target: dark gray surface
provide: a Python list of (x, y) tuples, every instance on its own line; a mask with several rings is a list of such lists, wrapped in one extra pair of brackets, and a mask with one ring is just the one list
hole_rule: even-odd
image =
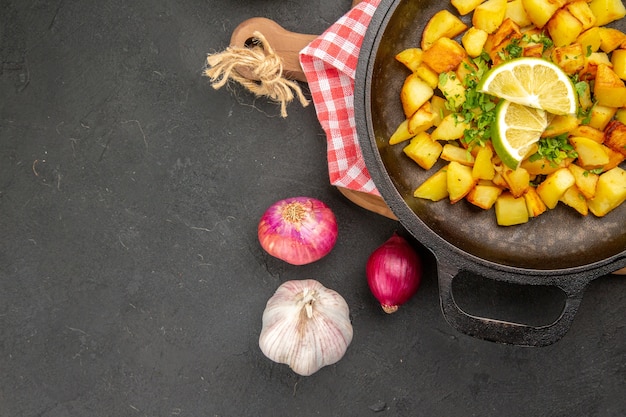
[[(367, 256), (397, 228), (397, 224), (356, 207), (328, 185), (324, 137), (312, 106), (290, 105), (288, 119), (280, 119), (278, 107), (236, 88), (214, 91), (201, 75), (206, 54), (224, 49), (236, 24), (253, 15), (273, 18), (289, 30), (319, 34), (349, 9), (349, 2), (221, 1), (0, 1), (0, 383), (0, 417), (109, 416), (617, 416), (626, 415), (626, 280), (616, 277), (604, 277), (590, 284), (570, 332), (557, 344), (543, 348), (524, 348), (494, 344), (458, 334), (446, 324), (439, 309), (436, 279), (431, 258), (425, 253), (426, 271), (420, 292), (394, 316), (385, 316), (372, 298), (363, 275)], [(305, 379), (263, 357), (257, 344), (264, 304), (282, 281), (312, 277), (343, 294), (350, 306), (356, 335), (343, 360)], [(255, 228), (260, 215), (275, 199), (302, 194), (322, 199), (335, 211), (339, 224), (339, 243), (327, 258), (308, 266), (294, 267), (267, 256), (258, 245)], [(559, 313), (558, 296), (468, 279), (458, 285), (461, 304), (473, 312), (544, 323)]]

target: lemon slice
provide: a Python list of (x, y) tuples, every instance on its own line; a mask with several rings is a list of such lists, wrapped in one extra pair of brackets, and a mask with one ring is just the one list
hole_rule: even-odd
[(533, 148), (533, 144), (537, 143), (548, 124), (548, 116), (546, 112), (542, 110), (515, 103), (505, 100), (501, 100), (496, 107), (496, 120), (492, 127), (492, 136), (491, 138), (494, 149), (500, 158), (506, 165), (512, 169), (516, 169), (522, 161), (530, 152)]
[(577, 109), (577, 98), (574, 86), (568, 76), (557, 65), (540, 58), (526, 58), (513, 59), (491, 69), (480, 82), (477, 87), (479, 91), (519, 104), (543, 110), (558, 115), (575, 114)]

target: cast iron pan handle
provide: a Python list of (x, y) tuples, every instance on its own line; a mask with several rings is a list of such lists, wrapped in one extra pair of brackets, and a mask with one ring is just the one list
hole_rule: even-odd
[(455, 301), (452, 291), (452, 282), (460, 271), (455, 267), (438, 261), (439, 287), (441, 307), (445, 319), (451, 326), (461, 332), (477, 338), (507, 344), (536, 347), (549, 345), (558, 341), (567, 333), (580, 306), (584, 288), (560, 288), (565, 292), (567, 297), (561, 314), (553, 323), (543, 326), (534, 326), (471, 315), (462, 310)]

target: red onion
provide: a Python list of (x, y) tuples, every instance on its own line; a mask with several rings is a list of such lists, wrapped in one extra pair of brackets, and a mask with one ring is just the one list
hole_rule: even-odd
[(366, 273), (369, 287), (373, 295), (380, 303), (383, 310), (390, 314), (396, 312), (399, 306), (407, 302), (416, 292), (420, 284), (422, 271), (420, 258), (407, 241), (395, 232), (388, 240), (374, 251), (368, 259), (366, 266)]
[(269, 207), (261, 218), (258, 227), (258, 236), (261, 246), (271, 255), (294, 265), (304, 265), (318, 260), (327, 255), (333, 248), (337, 240), (338, 228), (334, 214), (326, 204), (314, 198), (302, 197), (293, 197), (276, 202)]

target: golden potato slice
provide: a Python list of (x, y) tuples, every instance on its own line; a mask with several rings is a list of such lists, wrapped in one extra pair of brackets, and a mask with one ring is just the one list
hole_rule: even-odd
[(586, 65), (586, 54), (581, 44), (577, 43), (570, 43), (565, 46), (555, 47), (552, 52), (551, 57), (553, 62), (559, 66), (565, 72), (570, 75), (578, 73), (584, 69)]
[(433, 141), (427, 132), (421, 132), (414, 137), (407, 146), (403, 148), (403, 152), (424, 169), (428, 170), (434, 166), (442, 152), (442, 146), (439, 142)]
[(488, 210), (494, 205), (497, 199), (504, 190), (496, 185), (478, 184), (466, 195), (466, 200), (475, 205), (483, 209)]
[(408, 131), (408, 119), (406, 119), (400, 123), (394, 132), (391, 136), (389, 140), (389, 145), (394, 145), (410, 139), (415, 135)]
[(528, 222), (529, 218), (528, 211), (524, 197), (515, 198), (510, 192), (503, 192), (497, 199), (495, 203), (495, 211), (497, 224), (501, 226), (509, 226), (521, 224)]
[(594, 89), (594, 94), (599, 105), (616, 108), (626, 106), (626, 87), (618, 75), (607, 65), (602, 64), (597, 67)]
[(568, 45), (575, 41), (579, 35), (583, 32), (583, 24), (566, 9), (558, 9), (546, 24), (546, 27), (553, 41), (555, 46), (560, 47)]
[(568, 2), (565, 0), (522, 0), (523, 6), (527, 13), (529, 18), (533, 24), (539, 28), (543, 28), (554, 14), (558, 10)]
[(410, 70), (414, 72), (422, 62), (422, 57), (423, 51), (419, 48), (408, 48), (401, 51), (394, 56), (396, 60), (404, 65)]
[(605, 150), (603, 145), (596, 142), (591, 139), (584, 137), (570, 137), (569, 141), (577, 152), (578, 156), (578, 164), (587, 169), (591, 169), (602, 168), (609, 162), (609, 158), (608, 154)]
[(626, 125), (622, 122), (618, 120), (611, 120), (608, 124), (604, 132), (604, 144), (608, 147), (615, 151), (620, 153), (626, 157)]
[(488, 33), (492, 33), (501, 25), (504, 20), (506, 12), (507, 0), (486, 0), (474, 9), (474, 12), (472, 18), (472, 22), (473, 26), (483, 30)]
[(595, 195), (596, 188), (599, 175), (589, 171), (583, 168), (576, 164), (571, 164), (568, 168), (573, 174), (575, 179), (575, 183), (578, 189), (585, 198), (590, 199), (594, 197)]
[(442, 73), (455, 70), (463, 60), (467, 57), (467, 53), (465, 50), (459, 43), (452, 39), (445, 37), (436, 39), (429, 48), (423, 53), (423, 62), (425, 63), (437, 73)]
[(444, 37), (447, 38), (453, 38), (467, 29), (467, 25), (456, 16), (447, 10), (443, 9), (433, 15), (426, 25), (422, 34), (421, 47), (424, 51), (428, 50), (437, 40)]
[(536, 217), (548, 210), (546, 206), (537, 192), (535, 188), (529, 187), (525, 194), (524, 193), (524, 197), (529, 217)]
[(530, 26), (532, 23), (522, 3), (522, 0), (513, 0), (507, 2), (506, 10), (505, 15), (505, 20), (510, 19), (516, 23), (519, 27), (523, 27)]
[(626, 16), (626, 9), (621, 0), (592, 0), (588, 3), (590, 8), (596, 18), (595, 26), (603, 26), (615, 20), (621, 19)]
[(619, 30), (614, 28), (604, 27), (600, 27), (600, 33), (601, 43), (600, 48), (604, 53), (609, 53), (620, 47), (626, 40), (626, 34)]
[(461, 39), (462, 44), (465, 49), (470, 57), (476, 57), (480, 55), (487, 40), (488, 33), (481, 29), (472, 26), (472, 27), (468, 29)]
[(555, 136), (570, 132), (579, 126), (580, 121), (577, 116), (571, 115), (556, 115), (550, 122), (544, 131), (541, 136), (544, 137), (548, 137)]
[(435, 118), (435, 115), (432, 111), (431, 101), (427, 101), (409, 118), (408, 123), (408, 130), (414, 136), (419, 133), (427, 130), (433, 126)]
[(459, 116), (456, 114), (449, 114), (443, 118), (440, 124), (433, 131), (431, 135), (434, 140), (456, 140), (462, 138), (466, 129), (467, 129), (471, 126), (462, 120), (458, 120)]
[(472, 174), (476, 179), (481, 180), (492, 180), (495, 175), (495, 169), (492, 160), (494, 152), (492, 146), (486, 145), (487, 146), (480, 147), (476, 154), (472, 172)]
[(450, 162), (454, 161), (464, 165), (470, 166), (474, 165), (475, 158), (467, 149), (448, 143), (446, 143), (443, 147), (440, 157), (444, 160)]
[(410, 118), (417, 110), (433, 96), (434, 90), (416, 74), (413, 73), (406, 77), (406, 78), (401, 89), (400, 96), (401, 101), (406, 118)]
[(585, 216), (589, 213), (587, 201), (583, 194), (581, 193), (576, 185), (569, 187), (559, 200), (561, 202), (568, 206), (573, 208), (582, 215)]
[(607, 214), (625, 201), (626, 201), (626, 171), (618, 167), (616, 167), (600, 175), (596, 189), (596, 193), (593, 199), (588, 200), (589, 210), (596, 216), (601, 217)]
[(477, 6), (481, 4), (484, 0), (451, 0), (451, 4), (456, 8), (460, 15), (464, 15), (468, 14), (474, 10)]
[(559, 200), (568, 188), (575, 184), (575, 179), (569, 168), (560, 168), (547, 176), (547, 178), (535, 189), (548, 209), (554, 209), (558, 203)]
[(588, 4), (586, 0), (576, 0), (566, 5), (567, 10), (576, 18), (580, 21), (584, 31), (594, 26), (596, 22), (596, 18)]
[(472, 177), (472, 168), (454, 161), (448, 164), (447, 173), (447, 187), (449, 195), (450, 203), (454, 204), (464, 198), (476, 184), (476, 180)]
[(442, 168), (425, 180), (413, 193), (414, 197), (435, 201), (439, 201), (448, 197), (447, 178), (447, 166)]

